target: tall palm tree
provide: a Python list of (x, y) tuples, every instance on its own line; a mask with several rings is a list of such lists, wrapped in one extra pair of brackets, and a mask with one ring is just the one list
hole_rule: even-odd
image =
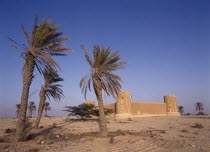
[(51, 109), (49, 105), (51, 103), (46, 102), (46, 98), (51, 99), (50, 97), (57, 101), (60, 101), (63, 96), (63, 92), (61, 88), (59, 87), (63, 87), (60, 85), (56, 83), (64, 80), (56, 73), (58, 72), (53, 72), (53, 73), (46, 70), (44, 72), (44, 84), (41, 88), (40, 93), (40, 101), (39, 105), (38, 114), (35, 125), (35, 126), (37, 129), (41, 119), (41, 117), (44, 109), (47, 110)]
[(49, 107), (50, 103), (48, 102), (46, 102), (44, 106), (45, 114), (46, 118), (47, 116), (47, 111), (50, 111), (51, 109), (50, 105)]
[(83, 77), (80, 82), (80, 87), (86, 99), (86, 95), (88, 88), (90, 92), (91, 90), (91, 85), (92, 85), (97, 98), (99, 109), (99, 124), (100, 132), (102, 136), (107, 136), (108, 131), (107, 128), (106, 118), (105, 117), (103, 104), (102, 91), (104, 91), (108, 96), (111, 95), (115, 98), (118, 94), (121, 88), (120, 82), (122, 82), (121, 78), (118, 76), (110, 72), (120, 69), (123, 69), (126, 62), (118, 62), (118, 60), (122, 58), (119, 54), (119, 51), (114, 52), (116, 53), (111, 54), (111, 48), (109, 48), (105, 49), (104, 47), (100, 48), (100, 46), (96, 45), (94, 45), (93, 52), (93, 60), (92, 60), (87, 51), (85, 47), (83, 45), (81, 46), (85, 54), (85, 56), (87, 60), (91, 67), (90, 70), (91, 73)]
[(19, 115), (20, 109), (20, 104), (16, 104), (16, 116), (18, 119)]
[(29, 101), (28, 109), (29, 113), (28, 117), (31, 118), (32, 118), (32, 115), (35, 110), (36, 112), (36, 107), (35, 103), (31, 101), (30, 103)]
[(179, 113), (182, 115), (184, 111), (184, 107), (182, 106), (178, 106)]
[(25, 62), (23, 68), (23, 86), (21, 100), (20, 113), (18, 121), (18, 128), (17, 126), (18, 134), (18, 140), (24, 140), (23, 138), (19, 139), (19, 135), (23, 134), (25, 130), (25, 127), (23, 127), (26, 122), (26, 115), (28, 100), (30, 86), (33, 78), (33, 73), (36, 66), (38, 70), (41, 74), (43, 74), (43, 70), (53, 71), (57, 68), (59, 68), (59, 66), (55, 61), (53, 57), (54, 55), (57, 56), (66, 56), (65, 52), (71, 51), (70, 50), (70, 49), (62, 46), (64, 45), (64, 41), (69, 39), (69, 37), (63, 37), (61, 32), (58, 32), (59, 26), (51, 24), (50, 20), (41, 19), (43, 20), (38, 25), (38, 18), (36, 15), (34, 22), (33, 30), (31, 35), (30, 36), (23, 25), (22, 26), (22, 30), (25, 36), (27, 43), (28, 44), (20, 44), (14, 40), (10, 38), (8, 39), (10, 40), (16, 44), (16, 46), (12, 46), (12, 48), (20, 49), (22, 52), (21, 54)]
[(200, 114), (202, 113), (200, 112), (204, 110), (204, 104), (201, 102), (196, 102), (194, 106), (195, 106), (196, 111), (199, 111), (199, 115)]

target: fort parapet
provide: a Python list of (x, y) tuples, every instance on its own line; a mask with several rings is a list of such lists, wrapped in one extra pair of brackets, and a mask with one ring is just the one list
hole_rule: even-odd
[[(176, 100), (176, 96), (174, 95), (168, 95), (164, 96), (164, 103), (160, 103), (140, 102), (132, 102), (130, 99), (130, 93), (127, 91), (123, 91), (121, 92), (120, 92), (116, 100), (116, 103), (109, 104), (105, 104), (104, 107), (106, 108), (113, 109), (115, 112), (115, 118), (118, 119), (128, 118), (146, 116), (180, 116), (180, 114), (178, 111)], [(87, 101), (84, 103), (94, 103), (94, 101)]]

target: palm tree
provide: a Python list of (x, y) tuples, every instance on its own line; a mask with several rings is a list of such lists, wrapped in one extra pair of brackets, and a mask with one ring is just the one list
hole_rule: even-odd
[(53, 73), (46, 70), (44, 72), (44, 86), (41, 87), (40, 94), (40, 101), (39, 105), (38, 114), (35, 125), (36, 128), (38, 128), (43, 111), (44, 108), (46, 113), (46, 110), (50, 110), (51, 109), (49, 105), (51, 103), (45, 102), (47, 97), (50, 101), (50, 97), (51, 97), (57, 101), (60, 101), (63, 96), (63, 92), (61, 88), (60, 89), (61, 85), (57, 84), (56, 83), (64, 80), (55, 72)]
[(85, 54), (85, 56), (87, 60), (91, 67), (90, 70), (91, 73), (83, 77), (80, 82), (80, 87), (86, 99), (86, 95), (88, 88), (90, 92), (91, 90), (91, 85), (92, 85), (98, 101), (99, 111), (99, 124), (100, 132), (102, 136), (107, 136), (108, 131), (107, 128), (106, 118), (105, 117), (103, 104), (102, 91), (104, 91), (108, 96), (111, 95), (115, 98), (118, 94), (121, 88), (120, 82), (122, 82), (121, 78), (115, 74), (111, 73), (111, 71), (115, 71), (119, 69), (123, 69), (124, 67), (125, 62), (118, 62), (118, 60), (122, 58), (119, 54), (119, 50), (114, 53), (110, 55), (111, 49), (112, 48), (107, 48), (106, 50), (103, 46), (101, 49), (99, 45), (94, 45), (93, 52), (93, 57), (94, 55), (93, 61), (90, 57), (85, 47), (83, 45), (81, 46)]
[(29, 101), (29, 104), (28, 109), (29, 113), (28, 117), (31, 118), (32, 118), (32, 115), (35, 110), (36, 112), (36, 107), (35, 103), (31, 101), (30, 103)]
[(18, 119), (19, 115), (20, 109), (20, 104), (16, 104), (16, 109), (17, 107), (16, 112), (16, 116)]
[(178, 106), (179, 113), (182, 115), (184, 111), (184, 107), (182, 106)]
[(50, 20), (41, 19), (43, 20), (38, 25), (38, 16), (36, 16), (34, 22), (33, 30), (31, 35), (30, 36), (23, 25), (22, 26), (22, 30), (24, 34), (27, 41), (27, 45), (23, 44), (20, 44), (14, 40), (10, 38), (8, 39), (10, 40), (16, 44), (18, 46), (13, 46), (10, 48), (14, 48), (22, 50), (21, 54), (25, 62), (23, 68), (23, 86), (20, 107), (20, 111), (17, 130), (18, 130), (18, 140), (25, 140), (23, 139), (19, 139), (19, 135), (23, 134), (25, 130), (25, 127), (23, 127), (26, 122), (26, 114), (28, 101), (29, 91), (32, 80), (34, 76), (33, 75), (35, 67), (37, 67), (38, 71), (42, 74), (43, 74), (43, 70), (53, 71), (57, 68), (59, 68), (59, 66), (55, 61), (53, 57), (54, 55), (57, 56), (66, 56), (65, 52), (67, 52), (71, 50), (62, 46), (64, 45), (64, 41), (69, 39), (69, 37), (63, 37), (61, 32), (58, 32), (59, 26), (51, 24)]
[(201, 102), (196, 102), (194, 106), (195, 106), (196, 111), (199, 111), (199, 115), (200, 114), (202, 113), (200, 112), (204, 110), (204, 104)]
[(50, 105), (49, 107), (50, 103), (48, 102), (46, 102), (44, 106), (45, 113), (45, 117), (47, 117), (47, 111), (50, 111), (51, 109)]

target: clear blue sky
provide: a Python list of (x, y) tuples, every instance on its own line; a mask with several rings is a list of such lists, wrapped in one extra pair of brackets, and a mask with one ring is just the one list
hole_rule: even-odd
[[(0, 78), (0, 117), (6, 117), (15, 116), (15, 104), (20, 102), (22, 86), (22, 72), (23, 60), (18, 52), (9, 48), (14, 44), (6, 38), (11, 37), (21, 43), (26, 43), (20, 27), (21, 23), (25, 25), (29, 32), (31, 31), (35, 14), (38, 13), (40, 18), (51, 18), (54, 24), (61, 24), (60, 31), (72, 38), (65, 44), (75, 51), (69, 52), (67, 57), (57, 57), (56, 60), (60, 65), (62, 69), (61, 76), (65, 80), (62, 84), (65, 97), (60, 103), (51, 102), (52, 110), (50, 115), (67, 115), (61, 111), (65, 105), (77, 105), (83, 102), (84, 98), (79, 87), (79, 82), (82, 77), (89, 72), (89, 66), (84, 57), (80, 44), (84, 44), (90, 51), (95, 43), (106, 47), (110, 46), (114, 51), (121, 50), (122, 60), (127, 62), (126, 68), (117, 72), (124, 81), (122, 90), (128, 90), (132, 95), (132, 101), (147, 102), (163, 102), (163, 95), (173, 94), (177, 96), (177, 104), (185, 107), (185, 112), (195, 113), (194, 107), (194, 103), (199, 101), (205, 103), (205, 112), (210, 114), (210, 69), (209, 38), (210, 4), (208, 0), (102, 0), (45, 0), (27, 1), (25, 0), (0, 0), (0, 16), (1, 22), (0, 27), (0, 69), (1, 73)], [(39, 90), (43, 82), (42, 78), (36, 70), (36, 76), (31, 87), (31, 91)], [(34, 101), (38, 106), (39, 98), (39, 94), (37, 91), (28, 101)], [(105, 98), (105, 103), (110, 103), (115, 102), (114, 98)], [(88, 99), (95, 100), (95, 95), (89, 92)]]

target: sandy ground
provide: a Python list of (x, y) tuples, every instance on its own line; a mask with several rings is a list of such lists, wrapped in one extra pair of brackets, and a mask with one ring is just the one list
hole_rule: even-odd
[[(112, 118), (108, 118), (108, 128), (111, 133), (109, 137), (102, 137), (98, 136), (97, 131), (99, 132), (97, 120), (79, 121), (81, 120), (73, 120), (69, 118), (42, 118), (40, 126), (43, 126), (39, 129), (33, 130), (30, 132), (33, 134), (32, 139), (25, 142), (19, 142), (15, 141), (14, 133), (5, 133), (5, 129), (10, 128), (14, 128), (18, 119), (12, 118), (0, 118), (0, 152), (73, 152), (210, 152), (210, 116), (181, 116), (179, 117), (148, 117), (132, 118), (132, 120), (115, 120)], [(202, 124), (203, 128), (196, 128), (195, 123)], [(35, 120), (33, 117), (31, 121)]]

